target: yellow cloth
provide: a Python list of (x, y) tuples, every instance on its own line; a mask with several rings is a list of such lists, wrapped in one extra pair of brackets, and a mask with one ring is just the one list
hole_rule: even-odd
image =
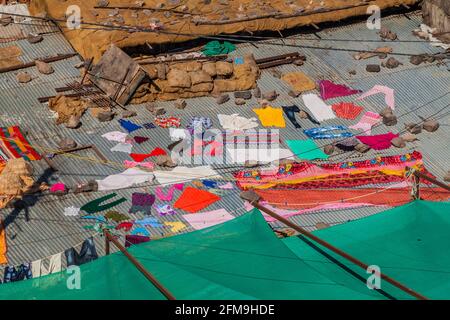
[(283, 116), (283, 112), (281, 108), (276, 108), (269, 106), (265, 107), (267, 108), (252, 109), (258, 116), (260, 120), (262, 125), (265, 127), (278, 127), (285, 128), (286, 126), (285, 121)]
[(8, 264), (8, 261), (6, 253), (8, 253), (7, 252), (6, 233), (3, 224), (3, 222), (0, 222), (0, 265)]
[(298, 93), (300, 93), (306, 91), (313, 90), (317, 87), (316, 86), (315, 82), (302, 72), (289, 72), (291, 73), (287, 73), (282, 76), (282, 80), (289, 84), (294, 91)]
[(185, 228), (186, 228), (186, 225), (184, 223), (180, 222), (164, 222), (165, 225), (171, 227), (171, 232), (176, 233)]

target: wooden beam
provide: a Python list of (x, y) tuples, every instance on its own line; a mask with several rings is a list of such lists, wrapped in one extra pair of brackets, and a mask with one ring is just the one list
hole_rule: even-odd
[[(35, 66), (35, 61), (27, 63), (21, 64), (20, 64), (13, 66), (2, 68), (0, 69), (0, 73), (11, 72), (9, 71), (14, 71)], [(49, 58), (35, 59), (46, 63), (50, 63), (58, 61), (67, 59), (75, 56), (79, 54), (74, 53), (72, 54), (66, 54), (54, 56)]]
[(450, 185), (446, 184), (428, 176), (412, 168), (407, 167), (406, 169), (408, 170), (412, 170), (412, 173), (418, 178), (420, 178), (428, 181), (440, 187), (449, 191), (450, 191)]

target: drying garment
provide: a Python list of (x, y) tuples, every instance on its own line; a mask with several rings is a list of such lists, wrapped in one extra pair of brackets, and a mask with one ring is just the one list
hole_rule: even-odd
[(331, 131), (342, 130), (348, 130), (348, 128), (344, 126), (336, 125), (338, 126), (331, 126), (321, 127), (304, 130), (304, 133), (309, 137), (313, 139), (330, 139), (347, 137), (351, 137), (354, 135), (353, 134), (347, 131), (339, 133), (330, 133)]
[(251, 129), (255, 128), (259, 126), (256, 118), (247, 118), (239, 116), (239, 114), (226, 115), (222, 114), (218, 114), (217, 116), (221, 125), (225, 130), (238, 131), (242, 131)]
[(281, 79), (290, 85), (291, 88), (294, 92), (299, 93), (306, 91), (314, 90), (316, 87), (316, 85), (314, 81), (302, 72), (290, 72), (282, 75)]
[(353, 137), (351, 138), (350, 138), (342, 140), (335, 144), (336, 147), (341, 150), (346, 152), (353, 151), (354, 151), (357, 144), (359, 144), (359, 140), (357, 138)]
[(276, 127), (285, 128), (286, 126), (285, 121), (283, 115), (283, 110), (280, 108), (276, 108), (269, 106), (268, 106), (264, 108), (257, 108), (252, 110), (258, 115), (258, 116), (261, 123), (264, 127)]
[(362, 92), (361, 90), (355, 90), (345, 85), (336, 84), (328, 80), (322, 80), (317, 82), (320, 88), (321, 97), (325, 100), (340, 97), (352, 95)]
[(221, 178), (220, 174), (209, 166), (202, 166), (189, 168), (189, 167), (179, 166), (170, 171), (155, 171), (153, 172), (159, 184), (165, 185), (169, 185), (178, 183), (187, 182), (192, 180), (206, 178), (215, 179), (219, 179)]
[(179, 128), (181, 124), (181, 119), (176, 117), (167, 117), (159, 116), (155, 118), (155, 124), (163, 128)]
[(31, 267), (31, 263), (22, 263), (17, 269), (13, 266), (7, 266), (5, 269), (3, 282), (5, 283), (14, 282), (31, 279), (33, 278)]
[(104, 217), (109, 220), (113, 220), (115, 222), (120, 223), (120, 222), (129, 220), (129, 217), (116, 211), (109, 211)]
[(149, 138), (140, 136), (137, 136), (133, 137), (134, 141), (139, 144), (141, 144), (149, 140)]
[(48, 257), (44, 259), (37, 260), (31, 263), (31, 267), (33, 278), (36, 278), (44, 276), (61, 271), (62, 262), (61, 258), (63, 253), (59, 253), (52, 256)]
[(174, 207), (178, 209), (184, 210), (188, 212), (194, 213), (199, 211), (220, 200), (220, 197), (207, 191), (198, 189), (191, 187), (187, 187), (182, 194), (179, 199), (175, 202)]
[(114, 141), (118, 142), (125, 143), (128, 135), (129, 134), (118, 131), (112, 131), (114, 132), (109, 132), (105, 134), (102, 135), (103, 138), (105, 138), (110, 141)]
[(172, 233), (177, 233), (182, 230), (186, 228), (186, 225), (184, 223), (177, 221), (172, 221), (170, 222), (164, 222), (164, 225), (170, 227)]
[(253, 162), (268, 163), (275, 162), (284, 159), (294, 159), (294, 154), (289, 149), (279, 148), (253, 148), (249, 149), (230, 147), (226, 147), (227, 154), (227, 158), (226, 160), (228, 164), (243, 164), (249, 161)]
[(133, 168), (139, 166), (148, 169), (153, 170), (155, 165), (154, 163), (150, 162), (138, 162), (126, 160), (124, 162), (124, 166), (127, 168)]
[(53, 193), (64, 192), (66, 191), (66, 187), (65, 184), (61, 183), (57, 183), (53, 185), (52, 185), (50, 189), (50, 192)]
[(132, 144), (126, 143), (120, 143), (110, 149), (113, 152), (123, 152), (129, 154), (132, 152)]
[(133, 245), (134, 245), (147, 242), (151, 240), (151, 238), (147, 236), (133, 235), (126, 235), (125, 238), (125, 247), (128, 248)]
[(223, 132), (223, 143), (228, 145), (230, 144), (238, 146), (239, 145), (247, 145), (256, 144), (260, 147), (265, 144), (267, 148), (269, 145), (280, 144), (280, 135), (278, 130), (262, 129), (260, 130), (247, 130), (239, 132), (239, 131), (228, 131)]
[(291, 150), (295, 155), (297, 157), (301, 159), (307, 160), (322, 159), (328, 159), (329, 156), (324, 153), (321, 148), (319, 148), (315, 142), (310, 139), (305, 140), (286, 140), (286, 143)]
[[(297, 190), (287, 189), (283, 190), (279, 189), (273, 190), (256, 190), (256, 193), (266, 202), (273, 206), (283, 209), (306, 209), (317, 208), (317, 206), (327, 204), (329, 209), (342, 209), (341, 204), (359, 204), (381, 206), (399, 206), (411, 202), (410, 187), (385, 189), (381, 188), (351, 188), (327, 190), (323, 189), (311, 190)], [(445, 201), (450, 197), (450, 192), (442, 188), (423, 188), (420, 195), (422, 200)]]
[(296, 128), (301, 128), (301, 126), (297, 121), (295, 115), (295, 113), (301, 112), (300, 111), (299, 107), (294, 105), (292, 106), (284, 106), (282, 107), (283, 111), (294, 126)]
[(0, 127), (0, 162), (5, 162), (11, 159), (19, 158), (23, 158), (27, 161), (41, 160), (42, 158), (40, 154), (35, 150), (26, 138), (18, 126), (14, 126), (10, 127)]
[(213, 56), (217, 55), (228, 54), (236, 50), (236, 49), (235, 45), (227, 41), (225, 41), (222, 43), (216, 40), (207, 43), (202, 50), (202, 51), (205, 56)]
[(202, 133), (206, 130), (211, 128), (213, 124), (211, 119), (207, 117), (200, 117), (196, 116), (191, 118), (187, 126), (187, 128), (191, 135), (195, 134), (193, 133), (195, 132)]
[(91, 214), (107, 210), (112, 208), (128, 200), (122, 197), (117, 200), (110, 202), (106, 204), (102, 204), (102, 202), (104, 202), (117, 196), (116, 192), (110, 194), (102, 197), (92, 201), (82, 206), (80, 209), (88, 213), (89, 214)]
[(183, 190), (184, 186), (183, 182), (178, 184), (175, 184), (169, 188), (167, 192), (164, 195), (164, 193), (161, 186), (159, 186), (156, 188), (155, 189), (155, 194), (158, 198), (159, 200), (164, 201), (172, 201), (174, 192), (176, 190)]
[(130, 231), (134, 224), (133, 222), (121, 222), (121, 223), (117, 225), (115, 229), (117, 230), (121, 230), (122, 229), (126, 232)]
[(234, 189), (234, 184), (231, 182), (229, 182), (225, 184), (219, 186), (220, 189), (226, 190), (230, 190)]
[(387, 149), (391, 147), (391, 141), (395, 138), (399, 137), (399, 134), (393, 134), (392, 132), (388, 132), (390, 133), (385, 134), (369, 136), (356, 136), (357, 139), (371, 148), (375, 150), (382, 150)]
[(143, 127), (147, 129), (152, 129), (156, 128), (156, 125), (152, 123), (145, 123), (147, 124), (143, 124)]
[(380, 85), (375, 85), (374, 87), (357, 98), (357, 100), (361, 100), (365, 99), (365, 98), (376, 94), (381, 93), (385, 95), (385, 101), (386, 105), (390, 107), (393, 111), (395, 108), (395, 103), (394, 90), (388, 87)]
[(122, 119), (120, 119), (119, 122), (120, 125), (130, 133), (142, 128), (142, 126), (140, 126), (130, 121)]
[(0, 265), (3, 265), (8, 263), (7, 253), (7, 249), (6, 232), (4, 226), (3, 221), (0, 221)]
[(130, 209), (129, 208), (129, 213), (131, 213), (135, 214), (139, 212), (141, 212), (147, 215), (151, 215), (151, 209), (156, 199), (154, 195), (145, 193), (133, 193), (132, 196), (132, 205)]
[(155, 228), (161, 228), (164, 226), (154, 217), (147, 217), (141, 220), (137, 220), (136, 219), (135, 224), (139, 225), (143, 227), (148, 226)]
[(235, 218), (225, 209), (220, 209), (211, 211), (193, 214), (189, 214), (183, 215), (184, 220), (186, 220), (195, 230), (199, 230), (223, 223), (230, 220)]
[(77, 216), (79, 214), (80, 210), (81, 209), (73, 206), (65, 208), (64, 209), (64, 215), (67, 216)]
[(65, 256), (67, 260), (67, 266), (71, 266), (74, 265), (79, 266), (97, 259), (98, 257), (96, 250), (94, 241), (92, 237), (90, 237), (83, 242), (81, 249), (79, 253), (73, 248), (71, 248), (65, 251)]
[(85, 215), (86, 216), (82, 216), (81, 219), (85, 219), (99, 221), (97, 222), (103, 223), (107, 223), (107, 219), (106, 221), (105, 217), (101, 216)]
[(218, 184), (217, 181), (209, 180), (203, 180), (201, 181), (204, 187), (209, 188), (218, 188)]
[(177, 141), (186, 139), (188, 136), (188, 131), (184, 129), (176, 128), (170, 128), (169, 131), (170, 136), (172, 141)]
[(335, 115), (330, 106), (329, 106), (321, 99), (315, 94), (305, 94), (301, 96), (305, 105), (311, 112), (317, 121), (321, 122), (327, 120), (336, 118)]
[(141, 170), (137, 168), (130, 168), (119, 174), (109, 176), (102, 180), (96, 180), (98, 186), (98, 190), (101, 191), (114, 190), (128, 188), (134, 185), (140, 184), (153, 181), (154, 177), (152, 173)]
[(223, 145), (221, 142), (215, 141), (204, 141), (200, 139), (195, 139), (193, 143), (193, 145), (191, 149), (187, 150), (189, 156), (198, 156), (213, 157), (218, 156), (223, 154)]
[(348, 120), (352, 120), (356, 119), (363, 110), (365, 108), (361, 107), (349, 102), (341, 102), (332, 105), (332, 109), (339, 118), (348, 119)]
[(382, 117), (380, 115), (369, 111), (365, 113), (357, 124), (348, 127), (351, 129), (358, 130), (358, 129), (362, 129), (364, 133), (370, 135), (371, 133), (371, 128), (378, 123), (379, 123)]
[(132, 153), (131, 152), (130, 157), (132, 157), (135, 162), (141, 162), (150, 157), (159, 156), (163, 156), (167, 155), (167, 152), (164, 150), (158, 147), (157, 147), (148, 154), (138, 154)]
[(159, 215), (164, 216), (168, 215), (172, 215), (176, 214), (176, 211), (169, 205), (161, 204), (163, 205), (156, 205), (155, 208)]

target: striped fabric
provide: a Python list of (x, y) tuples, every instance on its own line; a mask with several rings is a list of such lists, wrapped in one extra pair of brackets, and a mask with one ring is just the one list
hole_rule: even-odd
[(5, 162), (10, 159), (17, 158), (23, 158), (28, 161), (40, 160), (41, 156), (37, 152), (29, 143), (24, 136), (17, 125), (11, 127), (0, 127), (0, 162)]

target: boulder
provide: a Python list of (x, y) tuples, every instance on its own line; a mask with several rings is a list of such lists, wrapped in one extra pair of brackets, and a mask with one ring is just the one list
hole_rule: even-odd
[(405, 124), (405, 127), (407, 131), (413, 134), (418, 134), (422, 132), (422, 126), (417, 124), (411, 123), (407, 123), (409, 124)]
[(386, 61), (382, 63), (382, 67), (383, 66), (390, 69), (396, 68), (400, 65), (402, 65), (402, 63), (395, 59), (396, 58), (391, 57), (390, 58), (386, 60)]
[(105, 111), (103, 112), (99, 112), (96, 117), (100, 122), (108, 122), (113, 120), (115, 115), (116, 114), (110, 111)]
[(235, 98), (235, 104), (238, 105), (244, 105), (246, 103), (245, 99), (239, 98)]
[(407, 142), (412, 142), (418, 140), (416, 135), (415, 135), (411, 133), (407, 132), (402, 135), (401, 136), (402, 139)]
[(216, 69), (217, 75), (225, 76), (229, 76), (233, 74), (233, 64), (228, 62), (220, 61), (218, 61), (214, 64), (216, 64)]
[(188, 72), (181, 70), (178, 69), (172, 68), (167, 75), (168, 84), (172, 87), (187, 88), (191, 87), (191, 79)]
[(374, 64), (370, 64), (366, 66), (366, 70), (367, 72), (371, 72), (376, 73), (381, 71), (381, 69), (380, 65)]
[(207, 63), (203, 63), (202, 67), (202, 71), (206, 72), (208, 74), (212, 77), (215, 77), (217, 74), (216, 67), (216, 63), (212, 62), (205, 62)]
[(355, 150), (359, 152), (360, 153), (365, 153), (369, 151), (370, 149), (370, 147), (362, 143), (360, 143), (355, 146)]
[(199, 71), (190, 72), (189, 74), (191, 81), (192, 85), (194, 85), (202, 83), (209, 83), (213, 81), (212, 77), (205, 71), (201, 70)]
[(274, 101), (278, 96), (278, 93), (274, 90), (267, 92), (262, 95), (263, 99), (270, 101)]

